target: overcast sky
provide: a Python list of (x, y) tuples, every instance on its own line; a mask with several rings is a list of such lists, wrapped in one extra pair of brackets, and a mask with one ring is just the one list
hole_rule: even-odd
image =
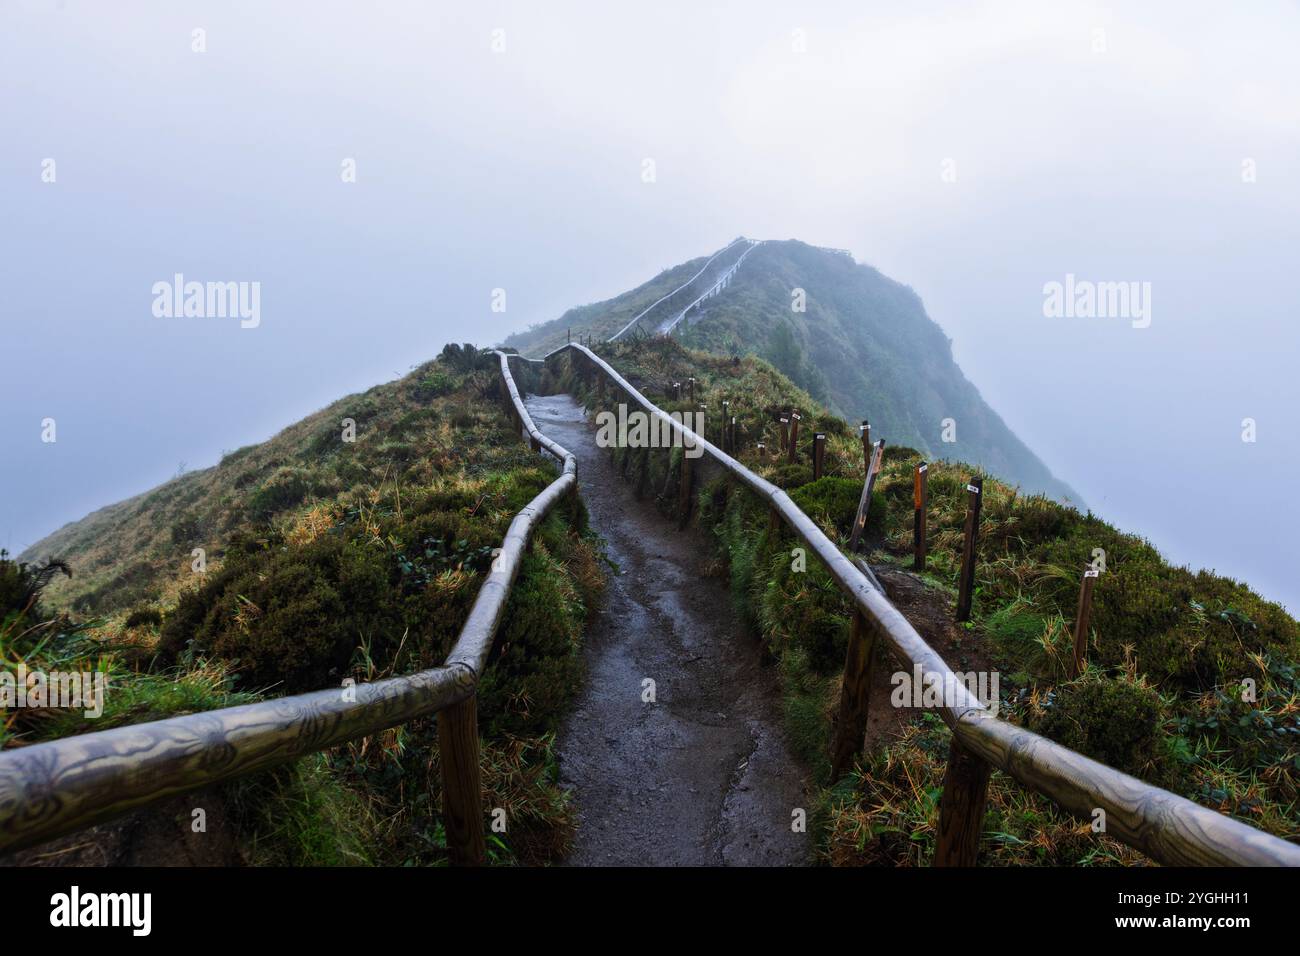
[[(1171, 558), (1245, 578), (1265, 595), (1300, 608), (1294, 555), (1300, 520), (1290, 482), (1300, 481), (1297, 263), (1300, 259), (1300, 18), (1295, 5), (1023, 3), (488, 3), (0, 2), (0, 450), (0, 545), (16, 552), (62, 524), (269, 435), (338, 397), (403, 373), (453, 339), (488, 343), (575, 305), (611, 296), (742, 234), (840, 247), (914, 288), (952, 340), (961, 367), (1017, 433), (1103, 516), (1149, 538)], [(152, 286), (179, 273), (192, 280), (260, 282), (260, 326), (241, 329), (238, 319), (156, 318)], [(1085, 280), (1151, 282), (1151, 323), (1043, 316), (1043, 285), (1071, 274)], [(506, 289), (506, 313), (491, 312), (492, 289)], [(1256, 419), (1257, 442), (1242, 442), (1242, 419)], [(57, 421), (57, 442), (41, 442), (43, 419)], [(644, 159), (655, 160), (656, 182), (642, 181)]]

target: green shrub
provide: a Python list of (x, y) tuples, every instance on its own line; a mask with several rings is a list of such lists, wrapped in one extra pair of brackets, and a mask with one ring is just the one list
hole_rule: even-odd
[(812, 469), (810, 465), (799, 463), (787, 464), (778, 466), (765, 475), (766, 479), (779, 488), (788, 491), (812, 481)]
[(248, 511), (255, 521), (264, 522), (279, 513), (299, 505), (313, 490), (312, 481), (309, 473), (301, 469), (284, 467), (277, 470), (250, 495), (247, 504)]
[(908, 446), (891, 446), (886, 444), (882, 457), (882, 463), (906, 462), (920, 459), (924, 457), (922, 453), (916, 449)]
[[(811, 518), (820, 525), (829, 522), (843, 535), (850, 534), (862, 493), (862, 481), (831, 476), (827, 476), (799, 487), (790, 493), (791, 500)], [(878, 536), (884, 533), (886, 520), (887, 504), (885, 497), (881, 492), (873, 490), (865, 532), (870, 536)]]
[(157, 608), (148, 607), (135, 610), (128, 615), (123, 624), (124, 628), (129, 629), (140, 627), (154, 627), (162, 625), (163, 615)]
[(1162, 703), (1157, 692), (1149, 687), (1123, 679), (1089, 677), (1056, 687), (1046, 698), (1039, 713), (1030, 720), (1031, 729), (1100, 762), (1158, 785), (1169, 784), (1170, 770), (1165, 763), (1163, 744), (1166, 732)]
[(449, 373), (436, 369), (431, 371), (416, 381), (412, 386), (412, 395), (417, 401), (428, 402), (448, 394), (457, 388), (457, 382)]

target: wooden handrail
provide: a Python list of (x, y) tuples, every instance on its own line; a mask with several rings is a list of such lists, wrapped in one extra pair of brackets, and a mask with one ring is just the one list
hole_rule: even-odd
[(569, 349), (585, 357), (596, 371), (691, 444), (698, 444), (717, 463), (762, 499), (816, 554), (862, 616), (858, 630), (872, 629), (906, 662), (953, 684), (954, 697), (937, 709), (953, 731), (961, 772), (946, 777), (943, 806), (955, 808), (940, 829), (947, 862), (971, 862), (987, 777), (972, 760), (998, 767), (1070, 812), (1088, 819), (1099, 808), (1107, 814), (1107, 833), (1163, 863), (1190, 865), (1300, 865), (1299, 847), (1106, 766), (992, 715), (961, 683), (912, 626), (786, 494), (659, 409), (588, 348), (572, 342), (535, 361), (497, 351), (509, 405), (531, 442), (561, 460), (563, 473), (516, 515), (445, 664), (416, 674), (75, 736), (0, 753), (0, 853), (21, 849), (180, 793), (264, 769), (438, 711), (444, 775), (444, 813), (453, 863), (481, 863), (483, 842), (474, 696), (528, 541), (538, 522), (577, 486), (575, 457), (536, 429), (510, 373), (510, 358), (540, 364)]
[[(440, 740), (444, 753), (444, 799), (446, 808), (449, 849), (455, 863), (482, 862), (482, 798), (477, 785), (477, 736), (455, 732), (474, 724), (473, 706), (476, 690), (531, 534), (548, 512), (577, 486), (574, 456), (536, 429), (513, 382), (506, 353), (496, 352), (512, 408), (531, 438), (562, 461), (562, 473), (514, 517), (454, 646), (443, 665), (415, 674), (78, 735), (0, 752), (0, 853), (22, 849), (114, 817), (165, 798), (268, 768), (440, 711)], [(448, 765), (472, 770), (473, 780), (446, 777)], [(464, 819), (451, 821), (454, 810)]]
[[(647, 413), (662, 421), (687, 444), (697, 445), (728, 473), (762, 499), (816, 555), (877, 636), (882, 637), (907, 666), (920, 668), (952, 689), (951, 698), (937, 708), (959, 743), (973, 756), (1008, 773), (1025, 786), (1044, 795), (1072, 814), (1091, 820), (1097, 810), (1105, 811), (1106, 833), (1162, 863), (1173, 865), (1213, 865), (1300, 866), (1300, 847), (1076, 753), (1062, 745), (996, 717), (973, 695), (897, 609), (784, 492), (650, 402), (605, 361), (583, 345), (570, 343), (547, 354), (545, 362), (567, 351), (580, 355)], [(964, 772), (950, 774), (944, 786), (979, 791), (977, 813), (959, 793), (947, 794), (944, 802), (977, 828), (982, 818), (983, 781), (967, 767)], [(950, 849), (975, 846), (968, 832), (951, 831), (943, 855), (956, 862), (974, 863), (970, 854)]]

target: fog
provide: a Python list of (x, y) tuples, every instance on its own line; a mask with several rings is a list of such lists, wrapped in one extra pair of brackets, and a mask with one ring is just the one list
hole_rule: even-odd
[[(742, 234), (840, 247), (914, 288), (951, 339), (959, 364), (1010, 426), (1103, 517), (1149, 538), (1170, 558), (1245, 579), (1266, 596), (1300, 608), (1292, 558), (1300, 520), (1288, 482), (1300, 479), (1295, 268), (1300, 250), (1300, 15), (1292, 4), (1044, 4), (678, 3), (640, 4), (5, 3), (0, 4), (0, 355), (0, 546), (16, 552), (66, 522), (256, 441), (343, 395), (400, 375), (454, 339), (488, 343), (573, 306), (613, 295)], [(1044, 316), (1044, 285), (1066, 279), (1150, 282), (1152, 321)], [(196, 281), (260, 283), (260, 319), (156, 317), (152, 287), (179, 274)], [(491, 311), (493, 289), (506, 290), (506, 312)], [(41, 441), (46, 418), (57, 423), (57, 442)], [(1256, 421), (1256, 442), (1241, 440), (1245, 418)], [(642, 181), (643, 160), (654, 159), (655, 182)]]

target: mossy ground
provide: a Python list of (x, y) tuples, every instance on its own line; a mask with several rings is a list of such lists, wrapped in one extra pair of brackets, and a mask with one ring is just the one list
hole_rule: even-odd
[[(1238, 581), (1169, 564), (1149, 542), (1042, 496), (1029, 496), (985, 473), (971, 640), (1000, 673), (1001, 715), (1111, 765), (1287, 839), (1300, 838), (1297, 784), (1300, 779), (1300, 624)], [(734, 482), (722, 478), (698, 490), (698, 520), (715, 535), (720, 566), (730, 579), (737, 611), (762, 635), (783, 676), (788, 727), (795, 744), (819, 775), (818, 839), (824, 859), (833, 863), (925, 864), (929, 861), (950, 734), (934, 714), (903, 723), (903, 733), (866, 755), (845, 779), (831, 781), (826, 758), (848, 632), (849, 606), (822, 566), (809, 558), (805, 572), (793, 569), (796, 539), (769, 524), (766, 506)], [(841, 546), (845, 546), (864, 471), (859, 436), (759, 359), (730, 359), (684, 349), (673, 341), (650, 340), (597, 349), (642, 393), (668, 411), (692, 407), (675, 396), (674, 383), (696, 377), (696, 401), (716, 410), (725, 397), (738, 421), (742, 462), (780, 486)], [(1144, 858), (1060, 811), (999, 772), (992, 779), (980, 862), (1005, 865), (1139, 863)], [(938, 602), (950, 601), (957, 585), (968, 478), (984, 473), (958, 461), (929, 463), (928, 581)], [(873, 563), (911, 567), (913, 474), (920, 453), (888, 446), (871, 505), (867, 539)], [(1105, 565), (1094, 592), (1087, 671), (1071, 677), (1072, 627), (1082, 572), (1104, 553)], [(660, 488), (665, 511), (673, 511), (679, 453), (645, 456), (646, 487)], [(780, 452), (779, 416), (793, 408), (802, 412), (800, 461), (792, 466)], [(807, 463), (814, 431), (827, 434), (826, 475), (814, 483)], [(572, 377), (563, 383), (584, 389), (585, 382)]]
[[(439, 358), (400, 380), (341, 401), (263, 444), (228, 455), (214, 468), (184, 476), (153, 492), (99, 513), (49, 539), (71, 566), (72, 577), (45, 589), (46, 610), (23, 595), (34, 568), (0, 560), (0, 664), (67, 670), (97, 667), (110, 675), (105, 716), (91, 721), (76, 711), (0, 711), (0, 744), (10, 746), (275, 696), (411, 672), (440, 663), (454, 642), (509, 522), (557, 473), (520, 439), (501, 406), (497, 359), (470, 347), (449, 346)], [(558, 506), (538, 528), (511, 595), (478, 701), (487, 805), (506, 810), (506, 833), (491, 833), (489, 853), (495, 862), (546, 863), (563, 854), (574, 823), (552, 757), (553, 731), (582, 675), (580, 645), (585, 619), (604, 587), (597, 542), (587, 533), (580, 503)], [(435, 719), (427, 717), (225, 787), (225, 797), (249, 862), (302, 865), (442, 863), (445, 859)], [(192, 549), (205, 549), (205, 571), (194, 573)], [(344, 441), (344, 418), (356, 423), (356, 441)]]

